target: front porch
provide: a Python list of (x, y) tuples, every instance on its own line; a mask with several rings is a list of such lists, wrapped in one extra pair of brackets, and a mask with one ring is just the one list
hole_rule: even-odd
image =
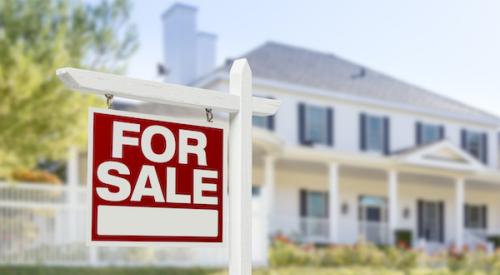
[[(280, 147), (278, 142), (273, 146), (262, 146), (254, 141), (254, 184), (258, 189), (267, 213), (267, 230), (270, 235), (283, 234), (298, 242), (321, 244), (353, 244), (362, 239), (378, 244), (396, 244), (396, 233), (411, 234), (411, 246), (431, 248), (458, 247), (471, 247), (487, 245), (487, 237), (500, 234), (500, 179), (497, 172), (486, 170), (478, 163), (447, 143), (437, 144), (423, 154), (418, 150), (406, 155), (398, 155), (387, 157), (368, 155), (338, 153), (330, 149), (320, 150), (304, 147)], [(447, 167), (440, 163), (433, 167), (436, 153), (442, 153), (457, 160)], [(438, 160), (447, 163), (449, 159)], [(431, 156), (429, 163), (424, 161)]]

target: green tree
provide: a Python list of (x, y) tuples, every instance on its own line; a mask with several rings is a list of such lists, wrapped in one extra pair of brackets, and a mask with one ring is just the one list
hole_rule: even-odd
[(86, 110), (91, 105), (104, 106), (102, 98), (71, 92), (64, 88), (55, 75), (56, 68), (69, 66), (88, 68), (103, 71), (122, 72), (128, 59), (138, 46), (137, 37), (134, 25), (130, 23), (131, 4), (126, 0), (103, 1), (96, 4), (91, 4), (68, 0), (1, 0), (0, 5), (0, 178), (7, 178), (15, 168), (32, 168), (41, 160), (56, 160), (65, 158), (69, 144), (84, 145), (86, 133)]

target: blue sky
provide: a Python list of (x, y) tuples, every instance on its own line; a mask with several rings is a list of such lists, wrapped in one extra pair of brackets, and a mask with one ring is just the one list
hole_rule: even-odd
[[(254, 0), (250, 1), (226, 0), (213, 0), (195, 1), (179, 1), (199, 7), (198, 29), (218, 34), (218, 62), (222, 62), (225, 58), (238, 56), (269, 40), (276, 41), (332, 53), (371, 68), (494, 113), (500, 116), (500, 14), (500, 1), (474, 0), (413, 0), (409, 1), (393, 0), (354, 0), (336, 1)], [(128, 75), (148, 79), (159, 79), (156, 75), (156, 64), (162, 61), (161, 13), (177, 1), (137, 1), (133, 1), (134, 8), (131, 19), (138, 25), (141, 47), (129, 63)]]

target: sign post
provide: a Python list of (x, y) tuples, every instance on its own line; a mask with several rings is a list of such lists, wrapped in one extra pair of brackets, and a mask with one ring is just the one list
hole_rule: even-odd
[[(110, 94), (116, 96), (151, 102), (198, 108), (206, 108), (229, 113), (229, 133), (228, 138), (229, 166), (229, 275), (242, 275), (251, 274), (252, 243), (251, 220), (252, 215), (251, 194), (252, 160), (252, 140), (251, 125), (252, 115), (263, 116), (273, 115), (279, 107), (280, 101), (271, 99), (252, 97), (252, 74), (246, 59), (239, 59), (234, 62), (230, 72), (230, 91), (227, 93), (178, 85), (141, 80), (110, 74), (72, 68), (60, 68), (56, 73), (66, 86), (73, 90), (104, 95)], [(148, 244), (169, 242), (168, 238), (158, 239), (152, 238)], [(117, 229), (113, 223), (108, 223), (105, 228), (115, 233)], [(153, 231), (152, 235), (159, 234), (146, 225), (142, 230), (146, 232)], [(166, 214), (152, 208), (152, 216)], [(149, 153), (153, 155), (160, 154), (152, 148)], [(134, 140), (127, 139), (132, 146), (136, 144)], [(117, 243), (129, 241), (118, 238)], [(202, 238), (197, 244), (209, 239)], [(170, 229), (168, 224), (161, 225)], [(168, 129), (168, 124), (161, 126)], [(171, 135), (163, 133), (166, 138)], [(173, 242), (181, 244), (173, 238)], [(224, 240), (218, 239), (223, 244)], [(207, 232), (198, 233), (203, 235)]]
[(239, 96), (239, 111), (230, 115), (229, 159), (230, 165), (230, 170), (229, 174), (230, 182), (230, 213), (229, 274), (239, 274), (244, 275), (251, 274), (252, 248), (252, 224), (251, 219), (252, 215), (251, 194), (252, 162), (252, 123), (251, 125), (252, 113), (250, 103), (252, 91), (252, 77), (250, 68), (248, 64), (245, 60), (236, 60), (231, 69), (230, 74), (230, 94)]

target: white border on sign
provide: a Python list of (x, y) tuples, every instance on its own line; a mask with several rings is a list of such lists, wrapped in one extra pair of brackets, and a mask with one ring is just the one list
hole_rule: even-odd
[[(181, 118), (123, 111), (97, 108), (89, 108), (88, 113), (88, 125), (87, 180), (87, 204), (86, 208), (87, 212), (87, 246), (115, 247), (183, 247), (226, 248), (228, 241), (228, 213), (229, 209), (228, 192), (228, 177), (227, 148), (229, 128), (228, 121), (216, 121), (208, 122), (205, 117), (199, 119), (189, 118)], [(222, 242), (218, 243), (200, 242), (140, 242), (118, 241), (91, 241), (92, 231), (92, 186), (93, 164), (93, 126), (94, 122), (93, 118), (95, 113), (115, 115), (136, 118), (186, 124), (211, 128), (223, 129), (223, 184), (222, 197), (223, 203), (222, 214), (223, 220), (222, 227), (223, 233), (222, 238)]]

